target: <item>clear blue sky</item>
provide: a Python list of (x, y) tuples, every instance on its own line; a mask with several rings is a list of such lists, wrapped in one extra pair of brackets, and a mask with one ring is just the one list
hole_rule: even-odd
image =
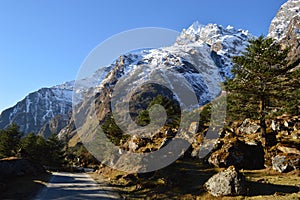
[(201, 24), (216, 23), (224, 26), (231, 25), (237, 28), (247, 29), (251, 33), (255, 35), (266, 34), (271, 20), (275, 15), (277, 11), (286, 0), (251, 0), (247, 1), (235, 0), (153, 0), (149, 1), (141, 0), (25, 0), (0, 0), (0, 107), (0, 111), (13, 105), (24, 98), (28, 93), (43, 87), (48, 87), (75, 79), (80, 66), (84, 59), (94, 47), (104, 40), (113, 35), (126, 30), (142, 27), (161, 27), (173, 29), (179, 31), (191, 25), (197, 19)]

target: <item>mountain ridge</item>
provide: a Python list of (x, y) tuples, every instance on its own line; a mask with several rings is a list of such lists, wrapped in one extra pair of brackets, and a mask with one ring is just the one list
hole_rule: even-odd
[[(145, 54), (140, 56), (139, 61), (151, 64), (160, 64), (168, 62), (172, 65), (179, 64), (175, 70), (181, 70), (179, 66), (184, 66), (189, 65), (193, 66), (204, 65), (209, 67), (196, 68), (203, 73), (202, 78), (198, 77), (200, 81), (207, 76), (212, 77), (211, 73), (215, 73), (216, 80), (214, 84), (206, 80), (207, 85), (212, 88), (216, 87), (216, 82), (232, 77), (230, 70), (232, 66), (231, 60), (232, 56), (238, 55), (247, 44), (247, 40), (254, 37), (248, 31), (240, 29), (236, 29), (230, 26), (225, 27), (215, 24), (202, 25), (196, 20), (189, 28), (183, 29), (176, 41), (171, 47), (147, 50)], [(53, 118), (62, 119), (63, 123), (71, 118), (73, 92), (78, 93), (82, 93), (85, 87), (83, 84), (82, 88), (77, 86), (78, 91), (74, 91), (75, 81), (66, 82), (49, 88), (43, 88), (28, 95), (14, 106), (2, 111), (0, 115), (0, 128), (6, 128), (9, 124), (14, 122), (20, 125), (20, 129), (25, 133), (32, 132), (43, 135), (49, 135), (49, 130), (55, 130), (58, 134), (61, 128), (56, 129), (55, 125), (58, 121)], [(289, 0), (282, 6), (272, 21), (268, 36), (281, 41), (286, 44), (290, 43), (292, 38), (294, 43), (298, 41), (299, 33), (294, 31), (300, 29), (296, 22), (292, 26), (289, 22), (300, 21), (294, 19), (300, 15), (297, 11), (300, 0)], [(110, 73), (115, 66), (115, 63), (101, 71), (91, 80), (93, 86), (97, 86), (99, 90), (107, 79), (106, 75)], [(202, 55), (196, 59), (189, 55), (198, 53)], [(33, 105), (36, 105), (42, 101), (40, 109), (34, 109)], [(296, 48), (293, 55), (298, 55), (299, 48)], [(212, 96), (216, 96), (220, 91), (216, 91)], [(61, 103), (65, 109), (58, 108)], [(133, 70), (127, 65), (127, 71)], [(196, 77), (189, 76), (191, 81)], [(290, 32), (283, 32), (289, 28)], [(80, 98), (75, 100), (81, 102), (81, 96)], [(34, 100), (28, 98), (35, 96)], [(48, 130), (46, 134), (43, 130)], [(98, 79), (101, 74), (102, 78)], [(195, 63), (198, 58), (199, 60)]]
[[(146, 55), (139, 56), (142, 62), (147, 62), (150, 64), (154, 64), (154, 59), (165, 59), (173, 62), (171, 57), (173, 53), (177, 54), (182, 54), (175, 49), (198, 52), (200, 51), (207, 52), (201, 55), (207, 57), (200, 62), (208, 62), (205, 66), (213, 66), (216, 76), (219, 82), (226, 77), (231, 77), (230, 69), (231, 67), (230, 57), (241, 52), (247, 40), (250, 36), (247, 31), (237, 30), (232, 27), (223, 28), (222, 26), (215, 24), (209, 24), (205, 26), (201, 25), (197, 21), (187, 29), (183, 30), (172, 47), (148, 50), (147, 51)], [(11, 123), (16, 123), (20, 126), (20, 130), (26, 134), (30, 132), (34, 132), (43, 135), (49, 135), (49, 124), (51, 124), (51, 119), (58, 115), (64, 119), (69, 119), (72, 108), (72, 93), (75, 84), (77, 90), (80, 87), (74, 83), (81, 84), (75, 81), (65, 82), (65, 83), (48, 88), (43, 88), (35, 92), (31, 93), (14, 106), (3, 111), (0, 117), (0, 128), (5, 128)], [(32, 100), (28, 97), (35, 94), (47, 97), (51, 96), (39, 93), (44, 90), (48, 90), (49, 93), (53, 93), (52, 97), (53, 105), (58, 105), (60, 104), (67, 105), (66, 111), (61, 112), (56, 108), (54, 112), (49, 109), (51, 102), (44, 99), (43, 108), (32, 111), (28, 108), (31, 108), (30, 103)], [(106, 68), (98, 73), (89, 84), (95, 86), (97, 81), (95, 77), (99, 78), (99, 74), (104, 75), (110, 71), (115, 65), (111, 65)], [(65, 103), (60, 97), (62, 96), (55, 94), (60, 92), (69, 94), (65, 98)], [(176, 62), (184, 64), (182, 61), (189, 62), (189, 58), (185, 60), (181, 60), (179, 55)], [(207, 69), (205, 73), (211, 77), (209, 70)], [(36, 119), (37, 115), (41, 118), (38, 123)], [(61, 131), (60, 128), (58, 129), (52, 127), (52, 130)], [(42, 133), (44, 129), (48, 129), (47, 133)], [(239, 49), (234, 49), (234, 46), (242, 47)], [(192, 34), (198, 38), (191, 38)], [(199, 65), (193, 62), (195, 61), (190, 61), (194, 65)], [(188, 56), (189, 51), (183, 56)], [(221, 91), (217, 91), (213, 96), (214, 96)], [(219, 76), (219, 71), (223, 75)], [(190, 77), (190, 81), (195, 78)], [(81, 93), (85, 91), (75, 91)], [(41, 113), (37, 114), (37, 110)], [(198, 85), (195, 82), (194, 86)], [(105, 79), (106, 77), (101, 77)], [(202, 98), (207, 99), (207, 97)], [(39, 103), (34, 101), (32, 102)]]

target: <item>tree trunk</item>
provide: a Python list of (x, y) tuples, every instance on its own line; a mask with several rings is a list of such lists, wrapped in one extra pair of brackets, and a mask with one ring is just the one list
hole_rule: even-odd
[(261, 96), (260, 101), (260, 114), (259, 118), (260, 122), (261, 130), (262, 137), (265, 137), (266, 133), (266, 128), (265, 113), (266, 106), (265, 105), (265, 100), (264, 96)]

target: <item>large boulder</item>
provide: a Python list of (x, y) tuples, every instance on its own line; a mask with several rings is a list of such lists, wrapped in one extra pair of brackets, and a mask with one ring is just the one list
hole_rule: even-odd
[(208, 160), (209, 163), (217, 167), (228, 167), (232, 165), (233, 165), (241, 169), (260, 169), (264, 168), (264, 151), (261, 142), (255, 141), (257, 142), (249, 142), (247, 143), (238, 139), (233, 139), (228, 141), (224, 141), (224, 143), (220, 149), (212, 153)]
[(299, 155), (295, 154), (287, 154), (281, 153), (272, 158), (272, 165), (273, 169), (281, 173), (288, 172), (294, 170), (299, 169), (300, 163), (300, 159)]
[(230, 166), (229, 168), (213, 176), (206, 182), (204, 186), (207, 191), (214, 196), (218, 197), (219, 196), (230, 196), (241, 195), (245, 194), (246, 189), (245, 186), (245, 178), (234, 166)]

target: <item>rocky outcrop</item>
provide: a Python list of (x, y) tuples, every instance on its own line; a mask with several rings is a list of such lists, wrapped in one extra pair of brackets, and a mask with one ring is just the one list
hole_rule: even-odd
[(224, 171), (218, 173), (213, 176), (206, 182), (204, 186), (208, 192), (214, 196), (218, 197), (221, 196), (232, 196), (241, 195), (245, 194), (246, 189), (245, 184), (245, 178), (234, 166), (230, 166), (229, 168)]
[(287, 141), (298, 140), (300, 137), (300, 116), (281, 116), (274, 119), (272, 120), (270, 128), (276, 133), (276, 137), (278, 141)]
[(300, 157), (300, 151), (296, 148), (295, 148), (284, 146), (280, 144), (278, 146), (277, 144), (277, 149), (282, 152), (288, 154), (292, 154), (299, 155)]
[(232, 165), (236, 166), (240, 169), (260, 169), (264, 168), (264, 150), (260, 142), (252, 143), (246, 143), (238, 139), (234, 138), (234, 139), (226, 141), (224, 143), (221, 148), (216, 151), (212, 153), (208, 160), (209, 163), (217, 167), (228, 167)]

